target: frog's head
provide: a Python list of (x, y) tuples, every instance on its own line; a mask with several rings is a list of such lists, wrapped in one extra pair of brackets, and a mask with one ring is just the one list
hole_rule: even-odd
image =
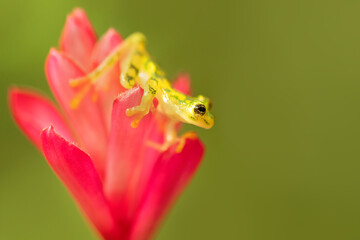
[(199, 97), (194, 98), (192, 102), (188, 105), (186, 110), (186, 114), (182, 114), (182, 118), (188, 123), (207, 129), (210, 129), (214, 124), (214, 117), (211, 113), (210, 111), (212, 107), (212, 105), (210, 99), (205, 97), (201, 95), (197, 96)]
[(211, 111), (212, 107), (212, 103), (210, 99), (209, 98), (202, 95), (198, 95), (196, 98), (204, 104), (207, 110)]

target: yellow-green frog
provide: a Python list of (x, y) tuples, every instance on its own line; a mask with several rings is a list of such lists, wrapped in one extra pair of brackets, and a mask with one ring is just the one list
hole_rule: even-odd
[[(164, 145), (158, 148), (164, 149), (178, 139), (175, 128), (178, 122), (189, 123), (207, 129), (211, 128), (214, 124), (214, 117), (210, 112), (212, 105), (209, 99), (201, 95), (193, 97), (184, 94), (172, 88), (164, 73), (151, 58), (145, 47), (146, 39), (144, 35), (140, 33), (134, 33), (127, 38), (109, 54), (105, 60), (93, 71), (83, 78), (73, 79), (70, 81), (70, 85), (77, 88), (81, 86), (78, 93), (71, 103), (71, 108), (77, 108), (80, 103), (86, 94), (91, 88), (91, 86), (98, 83), (99, 76), (108, 70), (118, 62), (120, 63), (121, 72), (120, 79), (121, 85), (129, 90), (137, 84), (144, 90), (140, 105), (127, 109), (126, 116), (134, 116), (131, 126), (136, 128), (143, 117), (148, 114), (153, 103), (155, 97), (158, 101), (157, 110), (161, 113), (167, 116), (170, 120), (165, 133), (165, 141)], [(191, 137), (188, 133), (185, 137)]]

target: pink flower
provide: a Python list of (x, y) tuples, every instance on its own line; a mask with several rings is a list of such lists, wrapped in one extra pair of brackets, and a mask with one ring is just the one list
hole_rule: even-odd
[[(143, 91), (138, 86), (125, 92), (119, 83), (119, 68), (116, 67), (103, 76), (105, 84), (98, 89), (99, 95), (98, 101), (94, 102), (90, 95), (85, 97), (77, 109), (70, 108), (70, 103), (76, 92), (69, 85), (69, 80), (82, 76), (94, 69), (123, 39), (112, 28), (101, 38), (97, 40), (95, 33), (83, 9), (75, 9), (68, 17), (61, 36), (59, 50), (51, 49), (46, 61), (45, 70), (49, 85), (59, 105), (59, 108), (41, 94), (20, 88), (9, 89), (9, 101), (13, 117), (19, 126), (29, 138), (44, 154), (52, 169), (68, 189), (81, 210), (102, 237), (109, 240), (120, 239), (139, 240), (150, 239), (167, 209), (178, 196), (187, 184), (196, 170), (203, 156), (204, 148), (199, 138), (187, 139), (183, 150), (179, 153), (175, 152), (176, 146), (170, 146), (165, 152), (160, 152), (148, 146), (147, 141), (161, 143), (163, 136), (162, 125), (168, 120), (163, 116), (159, 117), (156, 112), (148, 114), (140, 123), (138, 128), (130, 128), (131, 119), (125, 115), (125, 110), (140, 103)], [(190, 92), (189, 79), (184, 75), (178, 78), (174, 87), (183, 92)]]

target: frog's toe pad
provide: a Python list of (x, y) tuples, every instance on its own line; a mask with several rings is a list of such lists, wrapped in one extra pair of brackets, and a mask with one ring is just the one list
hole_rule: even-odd
[(133, 128), (137, 128), (139, 124), (141, 119), (137, 120), (133, 120), (131, 123), (131, 127)]

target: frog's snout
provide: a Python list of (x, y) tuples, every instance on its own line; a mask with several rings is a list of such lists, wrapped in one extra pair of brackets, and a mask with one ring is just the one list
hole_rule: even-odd
[(213, 115), (209, 112), (203, 116), (203, 122), (205, 123), (202, 127), (206, 129), (209, 129), (213, 127), (215, 119)]

